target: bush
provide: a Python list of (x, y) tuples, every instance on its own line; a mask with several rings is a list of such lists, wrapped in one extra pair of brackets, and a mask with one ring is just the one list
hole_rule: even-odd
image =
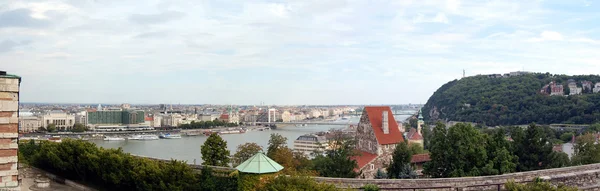
[(547, 182), (545, 182), (541, 179), (540, 178), (536, 178), (532, 183), (524, 184), (520, 184), (513, 182), (515, 181), (510, 181), (505, 184), (505, 189), (509, 191), (577, 191), (578, 189), (574, 187), (568, 187), (563, 185), (555, 186), (554, 186)]
[(364, 186), (363, 189), (365, 191), (378, 191), (381, 189), (376, 185), (372, 184), (368, 184)]
[(75, 180), (94, 185), (105, 190), (232, 190), (237, 190), (237, 176), (218, 176), (209, 169), (203, 169), (200, 174), (183, 162), (174, 160), (168, 162), (164, 162), (143, 158), (135, 157), (124, 152), (120, 149), (109, 149), (99, 148), (93, 143), (77, 140), (66, 139), (61, 143), (42, 141), (37, 144), (33, 141), (19, 144), (19, 150), (20, 156), (31, 165), (71, 180)]
[(266, 184), (264, 190), (273, 191), (278, 191), (299, 190), (322, 191), (337, 191), (338, 189), (334, 186), (329, 184), (321, 183), (316, 182), (314, 179), (306, 176), (279, 176), (274, 179)]

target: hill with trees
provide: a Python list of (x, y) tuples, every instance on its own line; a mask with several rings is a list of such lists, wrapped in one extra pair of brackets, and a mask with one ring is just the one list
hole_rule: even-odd
[[(600, 76), (594, 75), (581, 75), (577, 76), (557, 75), (546, 73), (531, 73), (518, 76), (500, 77), (489, 75), (479, 75), (451, 81), (440, 87), (429, 99), (423, 108), (425, 120), (434, 121), (440, 120), (447, 121), (453, 121), (472, 122), (490, 126), (505, 125), (518, 125), (534, 123), (541, 124), (565, 123), (570, 124), (590, 124), (600, 122), (600, 93), (593, 93), (590, 89), (586, 90), (580, 95), (569, 95), (568, 81), (575, 82), (578, 87), (582, 87), (582, 81), (592, 82), (592, 88), (595, 83), (600, 82)], [(566, 96), (552, 96), (540, 90), (550, 91), (545, 86), (552, 82), (563, 87)]]

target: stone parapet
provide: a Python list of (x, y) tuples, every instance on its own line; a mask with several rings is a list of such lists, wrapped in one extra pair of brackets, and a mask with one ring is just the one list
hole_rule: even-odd
[(556, 185), (561, 184), (583, 188), (588, 188), (592, 191), (600, 182), (600, 164), (593, 164), (589, 165), (533, 171), (491, 176), (452, 178), (424, 179), (360, 179), (336, 178), (314, 177), (318, 181), (334, 184), (341, 188), (352, 188), (357, 189), (362, 187), (367, 184), (376, 184), (383, 190), (461, 190), (465, 191), (474, 190), (492, 190), (503, 189), (503, 185), (511, 180), (518, 183), (523, 183), (530, 182), (537, 177), (543, 178)]

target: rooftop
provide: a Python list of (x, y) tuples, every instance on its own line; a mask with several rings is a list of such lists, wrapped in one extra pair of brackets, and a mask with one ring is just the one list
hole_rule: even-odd
[[(366, 113), (367, 114), (377, 140), (379, 144), (383, 145), (388, 144), (395, 144), (400, 142), (404, 140), (402, 133), (398, 130), (398, 125), (391, 110), (389, 106), (368, 106), (364, 108)], [(385, 134), (382, 129), (382, 119), (383, 121), (382, 112), (388, 111), (389, 120), (388, 118), (389, 134)]]

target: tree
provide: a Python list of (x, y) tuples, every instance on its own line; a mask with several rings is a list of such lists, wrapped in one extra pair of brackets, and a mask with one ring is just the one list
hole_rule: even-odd
[(549, 159), (550, 163), (549, 162), (548, 167), (553, 168), (560, 168), (569, 166), (571, 162), (570, 163), (569, 156), (566, 154), (567, 153), (554, 151), (549, 155)]
[(432, 137), (432, 133), (431, 129), (428, 125), (424, 125), (422, 128), (423, 144), (424, 149), (429, 149), (430, 141)]
[(408, 147), (409, 150), (412, 155), (417, 154), (422, 154), (426, 153), (424, 149), (422, 148), (424, 147), (420, 145), (422, 144), (409, 144)]
[(486, 136), (487, 142), (486, 148), (488, 157), (490, 159), (485, 169), (485, 172), (481, 173), (484, 175), (492, 175), (508, 173), (516, 171), (518, 161), (518, 157), (514, 156), (511, 151), (510, 143), (506, 140), (505, 135), (504, 129), (496, 129), (492, 136)]
[(227, 148), (227, 144), (217, 133), (212, 133), (201, 147), (201, 152), (203, 161), (202, 165), (217, 166), (228, 166), (230, 153)]
[(330, 149), (325, 151), (324, 155), (316, 156), (313, 160), (314, 170), (320, 174), (320, 176), (327, 177), (354, 178), (359, 174), (353, 170), (358, 167), (356, 160), (350, 158), (359, 154), (355, 152), (356, 141), (353, 137), (349, 136), (338, 130), (335, 131), (332, 131), (332, 137), (329, 141)]
[(388, 178), (388, 176), (386, 172), (384, 172), (380, 169), (378, 169), (374, 178), (377, 179), (384, 179)]
[[(387, 170), (388, 174), (388, 178), (398, 179), (399, 178), (407, 178), (399, 176), (402, 174), (409, 174), (408, 172), (404, 172), (404, 170), (408, 170), (404, 167), (407, 165), (410, 165), (411, 158), (412, 156), (412, 152), (409, 148), (406, 142), (401, 142), (396, 145), (396, 146), (392, 155), (392, 160), (390, 164), (388, 165)], [(407, 177), (410, 178), (414, 178), (412, 177)]]
[(253, 156), (257, 153), (262, 151), (262, 147), (255, 143), (246, 143), (238, 146), (236, 152), (233, 156), (233, 167), (237, 166), (248, 159)]
[(571, 132), (568, 132), (564, 133), (560, 135), (560, 139), (565, 142), (569, 142), (573, 139), (572, 138), (575, 134)]
[(447, 131), (445, 125), (440, 122), (438, 122), (434, 128), (432, 134), (432, 138), (430, 141), (430, 149), (429, 147), (431, 161), (426, 163), (425, 164), (423, 173), (435, 178), (449, 177), (449, 172), (450, 172), (448, 159), (449, 155), (447, 151), (451, 150), (450, 145), (448, 145), (448, 141), (446, 138)]
[(322, 183), (317, 182), (314, 178), (303, 176), (277, 176), (276, 178), (269, 182), (265, 185), (265, 189), (261, 190), (272, 191), (297, 190), (298, 191), (302, 190), (327, 191), (337, 191), (338, 189), (334, 186), (330, 184)]
[(72, 132), (83, 132), (87, 131), (87, 129), (84, 125), (79, 123), (75, 123), (72, 129)]
[(552, 152), (552, 144), (548, 140), (547, 135), (544, 131), (542, 127), (532, 124), (525, 130), (524, 134), (519, 128), (513, 128), (514, 132), (510, 132), (513, 139), (513, 144), (515, 144), (515, 153), (519, 158), (519, 164), (517, 167), (517, 171), (527, 171), (543, 169), (547, 167), (549, 163), (549, 159), (548, 157)]
[(45, 129), (49, 132), (54, 132), (58, 129), (56, 129), (56, 125), (54, 124), (48, 124), (47, 128)]
[(575, 152), (572, 161), (573, 165), (580, 165), (596, 163), (600, 162), (600, 144), (596, 144), (596, 138), (593, 134), (589, 134), (582, 135), (577, 137), (575, 142), (574, 149)]
[(270, 136), (270, 138), (268, 144), (267, 152), (267, 156), (271, 158), (274, 156), (276, 150), (283, 147), (287, 147), (287, 138), (282, 136), (282, 135), (276, 133), (272, 133)]

